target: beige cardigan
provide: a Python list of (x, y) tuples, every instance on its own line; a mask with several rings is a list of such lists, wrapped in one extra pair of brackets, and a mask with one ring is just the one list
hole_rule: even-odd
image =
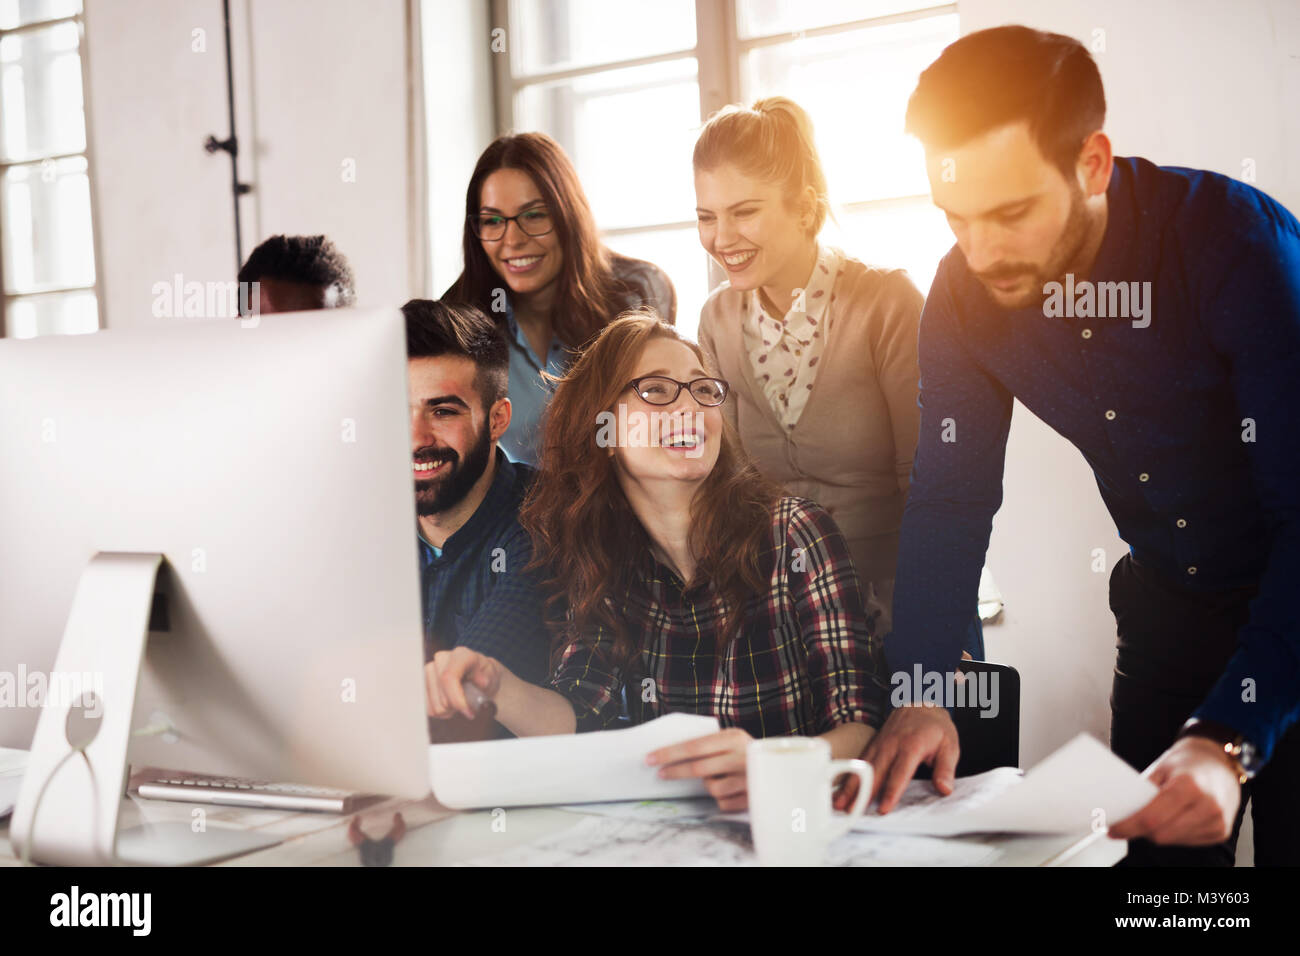
[(879, 269), (846, 257), (843, 272), (834, 283), (826, 319), (826, 341), (808, 402), (794, 429), (783, 428), (765, 397), (744, 347), (741, 324), (746, 295), (725, 282), (710, 295), (701, 312), (698, 342), (732, 389), (723, 410), (765, 476), (783, 485), (789, 494), (816, 500), (831, 514), (845, 536), (862, 583), (871, 585), (885, 612), (884, 629), (889, 627), (900, 523), (919, 429), (917, 335), (923, 297), (904, 271)]

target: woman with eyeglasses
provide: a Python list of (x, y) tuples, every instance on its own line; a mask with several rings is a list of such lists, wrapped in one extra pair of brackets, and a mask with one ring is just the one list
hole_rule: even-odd
[(463, 240), (463, 272), (443, 297), (475, 306), (503, 325), (510, 348), (508, 393), (512, 403), (512, 423), (500, 443), (513, 460), (535, 464), (540, 422), (551, 394), (543, 373), (562, 375), (576, 350), (593, 338), (613, 315), (645, 304), (656, 309), (670, 322), (675, 320), (676, 294), (668, 277), (655, 265), (614, 253), (600, 242), (591, 210), (571, 161), (556, 141), (542, 133), (528, 133), (498, 138), (481, 154), (468, 185)]
[[(763, 474), (793, 494), (819, 501), (843, 529), (859, 576), (882, 610), (882, 634), (889, 626), (900, 526), (919, 428), (917, 338), (923, 297), (904, 271), (870, 266), (817, 239), (829, 212), (826, 182), (807, 113), (790, 99), (776, 97), (757, 101), (751, 109), (730, 106), (711, 117), (698, 138), (693, 155), (700, 243), (728, 277), (709, 297), (700, 314), (699, 341), (722, 375), (734, 384), (735, 401), (728, 403), (727, 415)], [(967, 649), (982, 657), (982, 636), (974, 617)]]
[(665, 778), (701, 777), (724, 811), (746, 807), (745, 746), (753, 738), (795, 734), (825, 737), (837, 759), (858, 757), (888, 710), (880, 644), (864, 605), (845, 541), (828, 513), (811, 501), (785, 496), (757, 472), (725, 419), (730, 386), (710, 369), (702, 350), (648, 312), (619, 317), (585, 350), (555, 392), (545, 429), (540, 467), (521, 512), (555, 617), (554, 668), (549, 687), (529, 686), (492, 659), (463, 648), (437, 654), (427, 666), (429, 710), (434, 718), (473, 713), (464, 686), (471, 683), (496, 704), (498, 721), (518, 736), (552, 734), (612, 727), (677, 711), (717, 716), (722, 731), (648, 754)]

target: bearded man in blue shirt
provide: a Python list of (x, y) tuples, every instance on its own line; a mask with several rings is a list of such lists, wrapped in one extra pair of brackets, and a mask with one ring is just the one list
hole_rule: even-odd
[[(417, 299), (402, 306), (406, 319), (412, 455), (425, 634), (426, 680), (436, 682), (434, 653), (462, 645), (500, 660), (525, 680), (540, 684), (547, 676), (549, 640), (543, 621), (543, 604), (534, 576), (524, 571), (532, 556), (531, 542), (518, 522), (519, 508), (534, 472), (525, 464), (510, 461), (498, 443), (510, 423), (507, 346), (500, 328), (474, 307)], [(430, 721), (439, 743), (501, 735), (487, 710), (468, 727), (445, 721)]]
[[(922, 425), (902, 530), (892, 633), (885, 643), (891, 672), (954, 670), (1002, 491), (1002, 471), (1014, 398), (1081, 450), (1129, 552), (1112, 571), (1110, 597), (1120, 638), (1112, 694), (1111, 748), (1160, 788), (1148, 806), (1109, 827), (1111, 836), (1129, 840), (1129, 865), (1231, 865), (1245, 798), (1252, 799), (1257, 864), (1300, 864), (1300, 601), (1300, 233), (1300, 225), (1284, 207), (1257, 189), (1215, 173), (1114, 157), (1103, 129), (1105, 98), (1096, 64), (1076, 39), (1019, 26), (972, 33), (953, 44), (923, 73), (909, 104), (906, 128), (923, 142), (934, 202), (945, 212), (957, 241), (939, 267), (919, 325)], [(883, 810), (889, 810), (920, 763), (933, 765), (935, 787), (950, 792), (959, 745), (950, 715), (914, 691), (868, 746)]]

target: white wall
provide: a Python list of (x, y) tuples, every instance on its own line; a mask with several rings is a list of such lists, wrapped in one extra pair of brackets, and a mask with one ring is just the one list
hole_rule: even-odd
[[(425, 261), (422, 239), (413, 227), (413, 185), (409, 163), (406, 1), (381, 0), (360, 4), (343, 0), (236, 0), (232, 4), (232, 42), (241, 151), (241, 178), (255, 187), (241, 202), (245, 257), (262, 238), (275, 233), (325, 233), (333, 239), (354, 266), (359, 306), (399, 304), (415, 292)], [(186, 280), (228, 282), (236, 273), (229, 161), (225, 154), (208, 155), (201, 146), (209, 132), (223, 139), (229, 132), (220, 0), (86, 0), (86, 31), (90, 145), (102, 274), (102, 307), (106, 328), (151, 322), (152, 285), (182, 272)], [(355, 160), (355, 182), (344, 181), (344, 163)], [(203, 30), (204, 52), (194, 51), (196, 29)]]
[(1011, 22), (1071, 35), (1093, 50), (1096, 30), (1106, 49), (1093, 53), (1102, 73), (1108, 101), (1107, 129), (1118, 155), (1140, 155), (1158, 164), (1203, 167), (1241, 178), (1245, 158), (1255, 159), (1258, 186), (1294, 210), (1300, 209), (1300, 165), (1294, 161), (1300, 145), (1300, 4), (1292, 0), (995, 0), (958, 0), (962, 34)]
[[(257, 191), (263, 235), (326, 233), (351, 261), (357, 280), (358, 306), (399, 305), (411, 296), (412, 273), (422, 248), (412, 246), (411, 217), (419, 214), (413, 205), (409, 170), (407, 41), (404, 0), (325, 0), (256, 0), (251, 5), (257, 124)], [(345, 163), (355, 162), (355, 182), (344, 179)]]
[[(88, 137), (99, 249), (102, 322), (110, 328), (148, 321), (154, 282), (169, 281), (176, 271), (200, 280), (233, 278), (235, 269), (228, 161), (206, 154), (201, 145), (210, 132), (223, 139), (227, 132), (220, 2), (178, 4), (157, 0), (86, 0), (85, 15)], [(193, 30), (205, 31), (207, 53), (191, 50)]]

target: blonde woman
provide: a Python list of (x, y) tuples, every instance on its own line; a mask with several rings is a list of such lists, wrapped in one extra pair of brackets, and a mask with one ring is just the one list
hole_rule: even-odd
[(818, 240), (829, 210), (826, 182), (807, 113), (790, 99), (775, 97), (757, 101), (752, 108), (726, 107), (707, 122), (693, 150), (700, 244), (728, 275), (704, 304), (699, 325), (699, 342), (735, 393), (725, 410), (763, 474), (794, 495), (818, 501), (834, 518), (846, 538), (863, 587), (880, 606), (882, 634), (888, 631), (901, 520), (919, 428), (917, 334), (923, 297), (903, 270), (869, 266)]

